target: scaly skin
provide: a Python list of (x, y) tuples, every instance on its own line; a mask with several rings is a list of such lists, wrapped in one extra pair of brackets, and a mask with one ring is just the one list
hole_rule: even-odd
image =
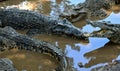
[[(96, 17), (100, 19), (106, 18), (108, 15), (105, 10), (109, 10), (111, 8), (112, 4), (110, 4), (116, 1), (106, 0), (87, 0), (83, 3), (78, 3), (77, 5), (73, 5), (73, 7), (70, 7), (70, 9), (68, 9), (70, 11), (66, 12), (62, 12), (60, 15), (60, 17), (65, 18), (72, 22), (76, 22), (82, 19), (85, 19), (89, 17)], [(69, 8), (69, 6), (68, 4), (68, 8)]]
[(34, 39), (24, 35), (17, 33), (13, 28), (6, 26), (8, 27), (2, 28), (0, 28), (0, 50), (3, 51), (6, 49), (11, 49), (17, 47), (19, 48), (17, 49), (23, 49), (25, 50), (38, 52), (51, 55), (52, 56), (58, 60), (59, 64), (58, 68), (56, 68), (56, 71), (66, 71), (67, 63), (66, 64), (66, 59), (64, 54), (60, 48), (52, 45), (49, 43), (39, 40)]
[(90, 38), (90, 36), (93, 37), (108, 37), (106, 38), (111, 39), (109, 40), (115, 43), (119, 43), (120, 45), (120, 36), (119, 38), (120, 34), (120, 24), (112, 24), (108, 22), (102, 21), (104, 22), (96, 22), (88, 20), (87, 19), (87, 23), (92, 25), (94, 27), (98, 27), (102, 29), (98, 31), (96, 31), (88, 35)]
[(80, 29), (76, 27), (71, 23), (65, 19), (64, 20), (60, 20), (54, 19), (50, 17), (46, 16), (36, 12), (27, 10), (21, 10), (13, 8), (14, 9), (1, 9), (0, 12), (0, 18), (1, 22), (0, 26), (2, 27), (6, 26), (10, 26), (15, 29), (18, 30), (23, 30), (28, 29), (30, 30), (26, 33), (31, 36), (35, 34), (45, 33), (54, 34), (63, 35), (63, 34), (68, 36), (72, 36), (80, 38), (84, 38), (83, 33)]
[(14, 67), (12, 61), (10, 59), (6, 58), (0, 58), (0, 71), (17, 71)]

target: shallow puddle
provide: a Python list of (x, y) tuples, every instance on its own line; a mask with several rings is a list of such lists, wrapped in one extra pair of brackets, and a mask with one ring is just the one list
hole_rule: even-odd
[[(73, 67), (77, 69), (77, 71), (90, 71), (92, 68), (103, 65), (108, 62), (110, 62), (115, 59), (120, 59), (120, 45), (118, 44), (111, 43), (107, 38), (97, 38), (90, 37), (87, 42), (87, 40), (82, 40), (76, 39), (73, 37), (59, 36), (55, 35), (41, 34), (40, 35), (36, 35), (35, 38), (37, 38), (41, 40), (47, 41), (53, 44), (54, 45), (58, 46), (62, 48), (66, 54), (67, 57), (72, 58), (73, 62)], [(24, 69), (28, 69), (28, 71), (42, 71), (43, 68), (43, 71), (49, 71), (46, 69), (51, 69), (51, 70), (56, 67), (57, 63), (54, 62), (54, 58), (51, 57), (46, 55), (35, 53), (27, 51), (17, 50), (19, 51), (8, 51), (0, 53), (0, 57), (7, 57), (13, 60), (14, 63), (17, 69), (18, 68), (19, 70)], [(29, 0), (27, 1), (31, 4), (28, 4), (31, 10), (35, 9), (37, 6), (37, 10), (41, 13), (49, 15), (51, 12), (51, 7), (50, 5), (56, 0), (50, 0), (52, 1), (46, 0)], [(112, 24), (120, 24), (120, 12), (119, 14), (120, 8), (116, 6), (114, 7), (113, 7), (112, 11), (109, 12), (110, 15), (106, 18), (101, 20), (97, 19), (100, 21), (111, 21)], [(96, 28), (91, 26), (92, 25), (86, 25), (85, 22), (86, 24), (85, 20), (82, 20), (82, 22), (80, 21), (76, 23), (74, 23), (75, 26), (80, 27), (83, 31), (88, 32), (92, 32), (96, 30), (97, 30), (101, 29), (97, 27)], [(0, 5), (1, 7), (13, 5), (17, 5), (21, 3), (23, 1), (21, 0), (16, 0), (16, 2), (12, 1), (14, 0), (8, 0), (10, 1), (1, 2)], [(70, 0), (71, 4), (75, 4), (79, 3), (80, 2), (84, 2), (85, 0), (77, 0)], [(81, 62), (84, 66), (85, 67), (80, 68), (77, 64)], [(57, 3), (60, 3), (61, 1), (62, 0), (57, 0)], [(37, 70), (39, 68), (42, 70)], [(41, 7), (42, 5), (42, 9)], [(39, 66), (40, 64), (40, 68)]]
[(120, 13), (115, 14), (113, 11), (110, 16), (104, 19), (106, 21), (111, 21), (112, 24), (120, 24), (120, 20), (119, 22), (120, 18)]
[(8, 58), (12, 60), (15, 66), (18, 70), (19, 71), (52, 71), (56, 68), (58, 64), (56, 60), (52, 57), (48, 55), (38, 53), (29, 51), (14, 49), (11, 50), (7, 51), (9, 50), (2, 52), (0, 52), (0, 58)]

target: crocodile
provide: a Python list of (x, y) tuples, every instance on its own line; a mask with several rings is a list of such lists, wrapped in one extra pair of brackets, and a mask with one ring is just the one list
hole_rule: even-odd
[(106, 10), (110, 10), (112, 5), (113, 5), (114, 2), (117, 2), (113, 0), (87, 0), (83, 3), (79, 3), (76, 5), (73, 4), (72, 6), (70, 5), (68, 5), (68, 2), (65, 6), (69, 8), (68, 10), (70, 10), (66, 12), (65, 10), (65, 12), (61, 12), (61, 14), (59, 16), (63, 18), (65, 18), (72, 22), (76, 22), (80, 20), (85, 18), (86, 20), (86, 18), (97, 17), (101, 19), (105, 18), (110, 14), (107, 14)]
[(0, 27), (10, 26), (16, 30), (23, 30), (28, 29), (27, 35), (32, 36), (35, 34), (39, 34), (43, 33), (54, 34), (60, 35), (63, 34), (61, 35), (73, 36), (77, 38), (84, 38), (83, 34), (84, 34), (82, 30), (81, 32), (81, 29), (76, 27), (70, 22), (66, 19), (61, 20), (55, 19), (51, 18), (53, 17), (47, 16), (46, 16), (37, 12), (28, 10), (22, 10), (15, 8), (11, 8), (9, 9), (0, 9), (0, 23), (1, 21)]
[(16, 32), (12, 27), (8, 26), (7, 26), (3, 28), (0, 28), (0, 50), (1, 52), (7, 50), (14, 49), (12, 48), (17, 48), (21, 50), (25, 50), (37, 52), (45, 54), (47, 54), (54, 57), (59, 63), (59, 66), (54, 70), (59, 71), (67, 71), (66, 69), (67, 65), (66, 58), (64, 53), (59, 47), (51, 45), (50, 43), (43, 41), (32, 38), (26, 35), (21, 34)]
[(111, 24), (110, 21), (101, 21), (103, 22), (95, 21), (91, 21), (87, 19), (88, 20), (86, 20), (88, 24), (90, 24), (94, 27), (98, 27), (102, 29), (98, 31), (96, 31), (94, 32), (87, 35), (87, 36), (92, 37), (105, 37), (109, 39), (111, 39), (109, 40), (115, 43), (119, 43), (120, 45), (120, 36), (119, 38), (120, 34), (120, 30), (119, 32), (120, 28), (120, 24)]
[(13, 63), (10, 59), (6, 58), (0, 58), (0, 71), (17, 71), (17, 70), (13, 65)]

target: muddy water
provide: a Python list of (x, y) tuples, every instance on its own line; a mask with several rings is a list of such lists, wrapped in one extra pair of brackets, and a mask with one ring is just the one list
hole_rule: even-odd
[[(77, 71), (90, 71), (92, 68), (103, 65), (108, 62), (110, 62), (115, 59), (120, 59), (120, 45), (118, 44), (111, 43), (107, 38), (96, 38), (90, 37), (87, 42), (87, 40), (79, 40), (77, 39), (64, 36), (51, 35), (45, 34), (40, 34), (42, 35), (37, 35), (34, 37), (42, 40), (47, 41), (53, 44), (54, 45), (58, 46), (62, 48), (66, 54), (67, 57), (72, 58), (67, 60), (69, 61), (71, 60), (73, 61), (70, 67), (73, 67), (77, 69)], [(14, 63), (16, 68), (20, 71), (23, 69), (25, 69), (29, 71), (50, 71), (57, 66), (57, 62), (55, 62), (54, 58), (50, 57), (46, 55), (30, 52), (18, 50), (14, 50), (10, 51), (7, 51), (0, 53), (0, 56), (1, 58), (4, 57), (10, 58)], [(22, 7), (23, 9), (25, 8), (33, 10), (36, 10), (44, 14), (45, 14), (49, 15), (51, 12), (51, 6), (52, 2), (50, 1), (53, 1), (54, 2), (55, 0), (48, 1), (50, 0), (28, 0), (29, 4), (28, 2), (27, 6)], [(113, 6), (112, 10), (107, 12), (110, 14), (107, 18), (101, 19), (105, 21), (110, 21), (114, 24), (120, 24), (119, 18), (120, 20), (120, 15), (119, 10), (120, 12), (120, 6)], [(81, 28), (82, 26), (82, 30), (88, 32), (93, 32), (94, 30), (98, 30), (101, 28), (95, 28), (90, 25), (86, 25), (84, 20), (82, 20), (82, 22), (80, 21), (76, 23), (74, 23), (74, 25)], [(23, 0), (19, 0), (13, 1), (15, 0), (8, 0), (10, 1), (1, 2), (0, 5), (2, 7), (10, 6), (12, 5), (16, 5), (20, 4)], [(77, 0), (70, 0), (71, 2), (71, 4), (77, 4), (77, 3), (81, 2), (81, 3), (85, 1), (85, 0)], [(82, 68), (81, 69), (78, 65), (79, 61), (80, 62), (85, 66)], [(62, 0), (57, 0), (57, 3), (60, 3), (61, 1)], [(24, 33), (24, 32), (19, 31), (19, 32)], [(41, 7), (42, 5), (42, 9)], [(37, 10), (36, 8), (37, 6)]]
[(24, 70), (31, 71), (51, 71), (55, 69), (58, 64), (57, 64), (56, 60), (51, 57), (47, 55), (33, 52), (21, 50), (15, 49), (10, 50), (8, 51), (9, 50), (2, 52), (0, 52), (0, 58), (8, 58), (12, 60), (16, 68), (20, 71)]

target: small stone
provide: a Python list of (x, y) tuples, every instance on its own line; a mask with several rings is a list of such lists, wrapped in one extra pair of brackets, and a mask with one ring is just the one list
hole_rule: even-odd
[(80, 68), (84, 67), (84, 66), (81, 61), (80, 63), (79, 61), (78, 65)]

